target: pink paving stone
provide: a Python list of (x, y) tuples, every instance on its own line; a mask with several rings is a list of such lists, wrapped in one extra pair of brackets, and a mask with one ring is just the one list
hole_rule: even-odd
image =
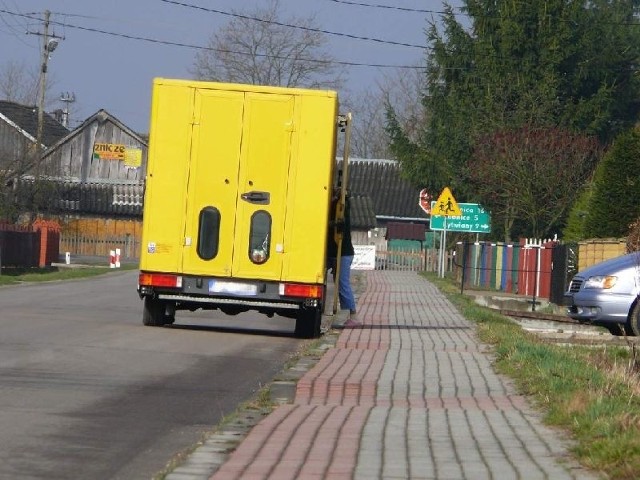
[[(285, 459), (281, 460), (278, 464), (273, 470), (272, 476), (275, 478), (281, 478), (285, 475), (290, 478), (286, 472), (291, 472), (291, 474), (295, 474), (303, 465), (304, 455), (295, 460), (289, 459), (290, 460)], [(278, 475), (277, 472), (282, 472), (284, 475)]]
[(327, 464), (333, 453), (335, 448), (335, 443), (338, 438), (318, 438), (308, 455), (308, 460), (325, 464)]
[[(266, 478), (265, 474), (243, 474), (241, 478), (242, 478), (242, 480), (262, 480)], [(214, 479), (219, 478), (224, 478), (227, 480), (230, 478), (228, 477), (218, 477), (215, 473), (213, 477), (210, 478)], [(241, 477), (233, 477), (235, 478), (239, 478)]]
[(327, 471), (327, 478), (337, 478), (336, 476), (346, 475), (351, 476), (355, 470), (356, 463), (355, 458), (348, 461), (344, 460), (338, 460), (333, 462), (330, 466)]
[(273, 459), (276, 461), (265, 461), (263, 460), (259, 461), (255, 461), (249, 464), (246, 469), (242, 474), (242, 479), (249, 475), (258, 475), (263, 474), (270, 471), (275, 467), (277, 459)]
[(336, 471), (332, 471), (330, 470), (324, 478), (327, 480), (352, 480), (352, 472), (350, 471), (346, 472)]
[(442, 398), (438, 397), (432, 397), (425, 399), (426, 401), (427, 408), (432, 409), (443, 409), (444, 407), (444, 403)]
[(444, 407), (447, 409), (454, 409), (459, 408), (459, 399), (456, 397), (447, 397), (443, 398)]
[(319, 475), (324, 474), (328, 466), (328, 461), (324, 461), (314, 460), (307, 459), (302, 467), (300, 471), (300, 478), (307, 478), (307, 475)]
[(477, 399), (474, 397), (460, 397), (460, 403), (462, 408), (466, 409), (477, 408), (478, 404)]
[(484, 410), (493, 410), (497, 409), (497, 405), (492, 397), (484, 396), (480, 396), (482, 397), (476, 397), (477, 405), (479, 409)]
[(514, 396), (508, 395), (503, 397), (499, 397), (498, 403), (502, 409), (514, 409), (516, 404), (515, 405), (514, 399), (518, 396)]

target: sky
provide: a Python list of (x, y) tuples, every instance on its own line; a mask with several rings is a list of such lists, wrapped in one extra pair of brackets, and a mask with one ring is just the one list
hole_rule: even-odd
[[(59, 38), (59, 43), (48, 59), (48, 74), (51, 84), (47, 99), (47, 111), (65, 107), (60, 97), (73, 95), (75, 100), (70, 106), (70, 128), (74, 128), (99, 110), (104, 109), (135, 131), (142, 133), (148, 132), (152, 80), (156, 77), (190, 79), (198, 46), (204, 47), (215, 30), (232, 19), (229, 12), (249, 12), (258, 5), (266, 6), (266, 0), (0, 0), (0, 70), (9, 62), (22, 64), (36, 73), (42, 60), (42, 39), (44, 11), (51, 11), (49, 33)], [(429, 21), (438, 21), (444, 4), (438, 0), (279, 0), (283, 21), (291, 15), (306, 17), (313, 14), (319, 28), (329, 33), (328, 51), (339, 61), (366, 64), (347, 67), (347, 92), (356, 92), (373, 87), (394, 69), (370, 65), (415, 65), (423, 59), (426, 52), (425, 30)], [(454, 7), (462, 2), (450, 1)], [(351, 38), (347, 35), (369, 39)]]

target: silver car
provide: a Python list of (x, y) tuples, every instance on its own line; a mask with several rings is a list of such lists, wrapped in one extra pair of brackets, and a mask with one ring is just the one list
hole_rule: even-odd
[(565, 295), (565, 303), (568, 307), (567, 312), (568, 316), (579, 321), (605, 327), (614, 335), (619, 335), (623, 334), (640, 336), (640, 307), (638, 303), (640, 266), (640, 252), (634, 252), (599, 263), (585, 269), (574, 276)]

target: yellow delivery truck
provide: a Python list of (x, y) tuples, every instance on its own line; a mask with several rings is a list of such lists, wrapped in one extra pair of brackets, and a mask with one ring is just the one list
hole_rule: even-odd
[(191, 81), (159, 78), (153, 84), (148, 163), (146, 178), (138, 293), (144, 301), (143, 320), (144, 325), (160, 326), (173, 323), (176, 310), (217, 309), (229, 315), (255, 309), (270, 317), (276, 314), (296, 319), (295, 332), (298, 337), (309, 338), (319, 336), (327, 279), (325, 258), (330, 199), (336, 161), (336, 135), (348, 120), (338, 115), (338, 95), (332, 91)]

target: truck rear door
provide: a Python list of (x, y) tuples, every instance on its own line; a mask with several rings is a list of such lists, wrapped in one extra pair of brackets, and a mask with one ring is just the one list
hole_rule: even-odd
[(188, 198), (186, 208), (185, 239), (183, 249), (183, 272), (222, 277), (255, 278), (280, 281), (284, 246), (284, 227), (287, 208), (287, 178), (290, 165), (295, 99), (293, 95), (197, 89), (194, 98), (194, 120), (188, 182)]

